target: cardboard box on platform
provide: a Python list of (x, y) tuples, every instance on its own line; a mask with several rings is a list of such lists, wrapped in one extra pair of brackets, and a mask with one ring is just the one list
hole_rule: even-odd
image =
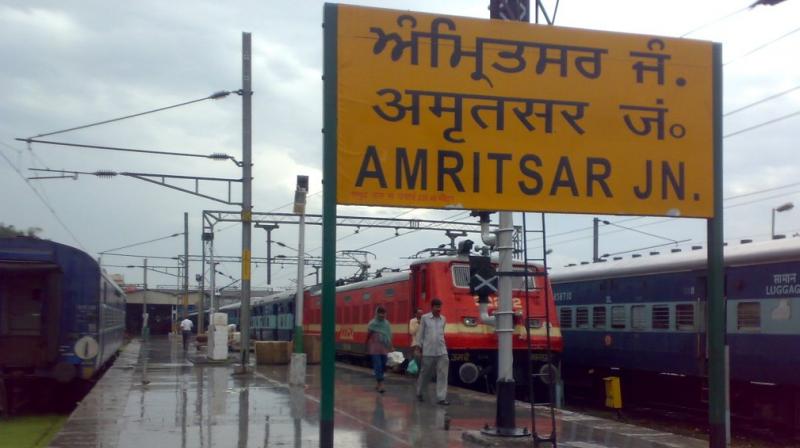
[(255, 341), (255, 347), (256, 363), (260, 365), (265, 364), (288, 364), (290, 351), (288, 347), (290, 343), (283, 341)]
[[(319, 364), (321, 359), (321, 339), (319, 335), (304, 335), (304, 352), (307, 355), (306, 360), (306, 364)], [(288, 341), (287, 355), (290, 359), (294, 349), (293, 341)]]

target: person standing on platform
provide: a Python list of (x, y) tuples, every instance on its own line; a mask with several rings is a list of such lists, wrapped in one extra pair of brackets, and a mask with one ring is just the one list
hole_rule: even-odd
[(387, 361), (387, 354), (393, 350), (392, 341), (391, 327), (386, 318), (386, 311), (384, 307), (378, 306), (375, 311), (375, 317), (369, 322), (366, 345), (367, 345), (367, 351), (371, 358), (376, 382), (375, 390), (383, 394), (385, 390), (383, 385), (384, 379), (384, 372)]
[[(410, 336), (411, 344), (412, 349), (416, 352), (419, 345), (418, 336), (417, 338), (421, 318), (423, 314), (423, 310), (420, 308), (416, 308), (414, 317), (409, 321), (408, 330)], [(417, 363), (421, 361), (415, 354), (414, 359), (416, 359)]]
[(431, 302), (431, 312), (423, 315), (420, 320), (420, 324), (417, 334), (419, 345), (415, 350), (415, 356), (422, 355), (422, 367), (417, 381), (416, 392), (418, 400), (423, 401), (423, 393), (426, 389), (432, 372), (436, 371), (436, 387), (437, 403), (441, 405), (449, 405), (447, 398), (447, 393), (449, 366), (449, 360), (444, 336), (446, 322), (445, 318), (441, 313), (442, 301), (435, 297)]
[(192, 321), (187, 318), (185, 318), (180, 324), (181, 331), (182, 335), (183, 347), (183, 351), (187, 351), (193, 325)]

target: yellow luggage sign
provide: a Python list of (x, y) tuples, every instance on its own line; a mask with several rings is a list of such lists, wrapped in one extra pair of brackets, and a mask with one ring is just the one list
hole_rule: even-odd
[(712, 42), (582, 30), (339, 5), (337, 29), (337, 203), (345, 204), (413, 207), (713, 217), (713, 153)]

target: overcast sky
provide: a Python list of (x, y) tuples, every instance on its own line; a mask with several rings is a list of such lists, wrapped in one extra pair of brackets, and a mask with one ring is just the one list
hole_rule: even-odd
[[(100, 169), (199, 176), (240, 177), (240, 171), (230, 162), (66, 148), (37, 144), (29, 147), (13, 140), (170, 105), (241, 87), (241, 32), (253, 32), (253, 167), (255, 211), (290, 212), (296, 174), (307, 174), (312, 179), (308, 213), (321, 213), (322, 123), (322, 1), (303, 0), (292, 2), (141, 1), (125, 2), (90, 0), (77, 2), (4, 0), (0, 5), (0, 83), (4, 92), (0, 104), (0, 151), (10, 162), (0, 159), (0, 222), (21, 228), (42, 227), (41, 237), (84, 248), (90, 254), (183, 231), (183, 212), (189, 212), (190, 252), (199, 254), (202, 210), (236, 210), (228, 206), (129, 178), (99, 179), (93, 176), (25, 182), (14, 169), (29, 177), (28, 167), (93, 171)], [(798, 60), (800, 1), (788, 0), (782, 5), (743, 10), (751, 1), (562, 0), (555, 21), (561, 26), (680, 37), (700, 27), (686, 37), (723, 43), (725, 111), (731, 111), (800, 85), (800, 64)], [(763, 192), (725, 201), (725, 240), (770, 238), (771, 208), (800, 197), (796, 178), (799, 115), (724, 139), (724, 197)], [(206, 101), (159, 113), (50, 137), (58, 141), (204, 154), (223, 151), (241, 158), (241, 100), (234, 95), (217, 101)], [(657, 236), (604, 225), (600, 241), (600, 253), (615, 253), (657, 245), (672, 240), (691, 240), (681, 246), (705, 243), (705, 220), (607, 217), (609, 221)], [(372, 267), (402, 267), (417, 250), (447, 242), (442, 232), (419, 232), (391, 239), (392, 231), (339, 229), (338, 249), (366, 248), (377, 255)], [(547, 215), (551, 266), (592, 259), (591, 220), (588, 215)], [(800, 111), (800, 89), (724, 118), (725, 135)], [(488, 0), (430, 1), (386, 1), (354, 2), (358, 4), (487, 18)], [(340, 207), (340, 214), (435, 219), (467, 219), (466, 212)], [(127, 254), (172, 257), (183, 251), (183, 241), (177, 237), (119, 251)], [(217, 236), (217, 254), (238, 255), (241, 249), (241, 228), (223, 223)], [(778, 214), (777, 233), (800, 232), (800, 209)], [(296, 248), (297, 230), (285, 226), (273, 233), (274, 239)], [(253, 256), (266, 256), (265, 231), (253, 229)], [(287, 286), (295, 268), (273, 268), (273, 286)], [(311, 227), (306, 246), (311, 255), (320, 255), (320, 229)], [(141, 282), (141, 269), (107, 267), (133, 283)], [(110, 265), (142, 264), (139, 258), (104, 256), (103, 262)], [(253, 286), (266, 286), (265, 266), (254, 266)], [(153, 273), (149, 283), (174, 284), (173, 278)], [(238, 278), (239, 266), (229, 262), (219, 270)], [(224, 196), (224, 188), (202, 185), (202, 192)], [(295, 255), (291, 250), (276, 247), (273, 254)], [(174, 265), (174, 261), (152, 259), (149, 264)], [(199, 264), (190, 268), (191, 277), (200, 272)], [(555, 2), (545, 2), (551, 13)]]

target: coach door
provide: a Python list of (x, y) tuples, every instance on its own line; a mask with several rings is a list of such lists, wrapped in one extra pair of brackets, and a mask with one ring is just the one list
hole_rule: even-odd
[(427, 296), (428, 272), (428, 266), (424, 264), (419, 265), (412, 265), (412, 269), (411, 276), (412, 276), (411, 309), (416, 310), (417, 308), (428, 309), (425, 305), (429, 299)]
[(0, 263), (0, 370), (5, 366), (32, 368), (54, 361), (57, 357), (59, 348), (58, 339), (60, 312), (62, 301), (61, 286), (62, 274), (57, 266), (43, 263)]

